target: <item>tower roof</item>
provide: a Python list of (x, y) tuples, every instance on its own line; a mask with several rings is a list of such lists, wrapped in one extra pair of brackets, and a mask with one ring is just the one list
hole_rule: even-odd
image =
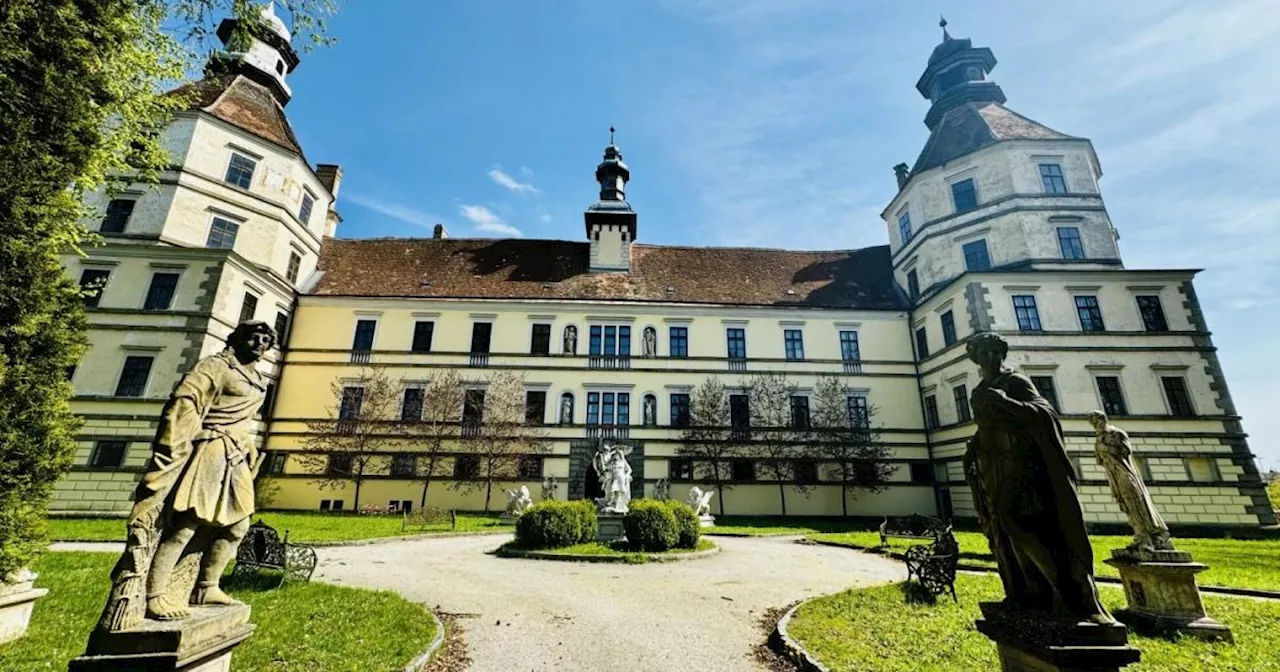
[(929, 137), (911, 171), (913, 175), (947, 163), (959, 157), (1000, 141), (1024, 139), (1043, 140), (1079, 139), (1051, 129), (996, 102), (984, 101), (964, 103), (947, 111), (933, 128)]
[(305, 157), (282, 107), (272, 92), (266, 87), (242, 74), (224, 74), (204, 78), (173, 90), (170, 95), (189, 95), (187, 109), (203, 111), (221, 120), (296, 153), (305, 161)]

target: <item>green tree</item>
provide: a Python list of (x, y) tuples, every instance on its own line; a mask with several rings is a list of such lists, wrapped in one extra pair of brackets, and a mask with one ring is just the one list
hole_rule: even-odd
[[(163, 94), (204, 58), (200, 46), (213, 31), (215, 19), (230, 13), (242, 18), (237, 39), (261, 24), (257, 7), (247, 0), (45, 0), (0, 2), (0, 210), (0, 578), (30, 562), (45, 544), (43, 522), (54, 483), (69, 467), (80, 422), (69, 409), (72, 390), (66, 375), (87, 348), (81, 289), (65, 276), (59, 257), (96, 243), (81, 223), (92, 214), (84, 205), (85, 194), (153, 180), (168, 163), (159, 135), (182, 99)], [(324, 42), (324, 20), (336, 7), (333, 0), (284, 0), (295, 30), (315, 44)], [(176, 28), (179, 38), (161, 27)]]
[(816, 456), (809, 439), (810, 418), (808, 413), (798, 414), (793, 408), (793, 398), (796, 387), (784, 374), (766, 373), (753, 376), (746, 383), (751, 423), (751, 445), (747, 448), (751, 455), (759, 458), (758, 471), (764, 478), (775, 481), (779, 492), (782, 515), (787, 515), (786, 491), (789, 487), (808, 497), (817, 485), (804, 479), (799, 465), (804, 461), (810, 461)]
[(875, 494), (886, 489), (894, 468), (887, 460), (891, 451), (881, 440), (880, 435), (873, 425), (876, 409), (871, 406), (859, 406), (851, 403), (844, 379), (836, 375), (824, 375), (817, 380), (813, 396), (813, 436), (819, 453), (831, 466), (830, 473), (841, 485), (842, 515), (848, 516), (848, 503), (861, 489)]
[(693, 390), (690, 403), (689, 423), (682, 433), (681, 444), (677, 450), (678, 454), (690, 460), (694, 479), (716, 486), (719, 515), (724, 516), (724, 492), (732, 487), (726, 476), (729, 468), (728, 460), (738, 454), (738, 445), (733, 439), (730, 424), (730, 410), (726, 387), (716, 376), (707, 378)]

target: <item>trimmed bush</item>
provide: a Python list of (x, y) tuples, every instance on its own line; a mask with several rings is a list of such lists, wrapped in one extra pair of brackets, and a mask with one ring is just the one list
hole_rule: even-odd
[(701, 533), (701, 524), (699, 519), (691, 506), (684, 502), (677, 500), (667, 500), (665, 503), (671, 511), (676, 521), (678, 535), (677, 548), (695, 549), (698, 545)]
[(633, 550), (649, 552), (663, 552), (675, 547), (680, 538), (676, 517), (671, 508), (661, 502), (653, 500), (638, 500), (632, 502), (624, 520), (624, 526), (628, 542)]
[(532, 549), (558, 548), (596, 540), (596, 517), (594, 505), (582, 500), (569, 502), (545, 500), (535, 504), (523, 513), (516, 523), (516, 542), (521, 548)]

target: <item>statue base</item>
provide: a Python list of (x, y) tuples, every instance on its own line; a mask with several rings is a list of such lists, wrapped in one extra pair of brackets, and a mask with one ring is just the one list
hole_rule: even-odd
[(240, 605), (192, 606), (189, 618), (173, 621), (146, 620), (136, 628), (112, 632), (95, 630), (90, 636), (86, 653), (70, 662), (68, 672), (230, 672), (232, 650), (253, 633), (256, 626), (249, 622), (250, 606)]
[(715, 517), (709, 514), (704, 514), (706, 515), (699, 516), (700, 526), (706, 528), (714, 526)]
[(519, 518), (519, 516), (504, 513), (500, 514), (499, 519), (500, 523), (504, 525), (515, 525)]
[(599, 512), (597, 518), (598, 522), (597, 535), (597, 540), (604, 543), (620, 540), (625, 538), (625, 529), (624, 524), (625, 514)]
[(980, 607), (984, 617), (975, 622), (976, 628), (996, 643), (1003, 672), (1114, 672), (1139, 660), (1141, 652), (1128, 644), (1126, 627), (1122, 624), (1102, 625), (1085, 622), (1064, 621), (1052, 615), (1019, 607), (1002, 602), (982, 602)]
[(1207, 616), (1195, 578), (1196, 574), (1207, 569), (1206, 565), (1192, 561), (1190, 552), (1170, 550), (1131, 549), (1115, 549), (1111, 558), (1103, 561), (1119, 570), (1129, 607), (1117, 612), (1115, 616), (1136, 630), (1157, 634), (1179, 632), (1209, 640), (1235, 641), (1229, 627)]
[(0, 644), (25, 637), (35, 601), (48, 593), (48, 589), (34, 588), (34, 583), (38, 575), (25, 569), (20, 569), (4, 581), (0, 581)]

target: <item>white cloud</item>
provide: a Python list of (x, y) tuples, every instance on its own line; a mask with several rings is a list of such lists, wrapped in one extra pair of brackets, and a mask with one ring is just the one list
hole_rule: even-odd
[(523, 233), (517, 228), (509, 224), (484, 205), (467, 205), (460, 205), (459, 212), (462, 216), (473, 223), (478, 232), (491, 233), (509, 237), (523, 237)]
[[(488, 176), (497, 184), (511, 191), (518, 193), (536, 194), (540, 191), (529, 182), (521, 182), (508, 174), (502, 171), (500, 167), (496, 167), (488, 172)], [(527, 170), (522, 168), (522, 173)]]
[(365, 196), (347, 191), (342, 194), (342, 202), (349, 202), (397, 220), (416, 225), (431, 230), (435, 224), (441, 222), (441, 218), (412, 207)]

